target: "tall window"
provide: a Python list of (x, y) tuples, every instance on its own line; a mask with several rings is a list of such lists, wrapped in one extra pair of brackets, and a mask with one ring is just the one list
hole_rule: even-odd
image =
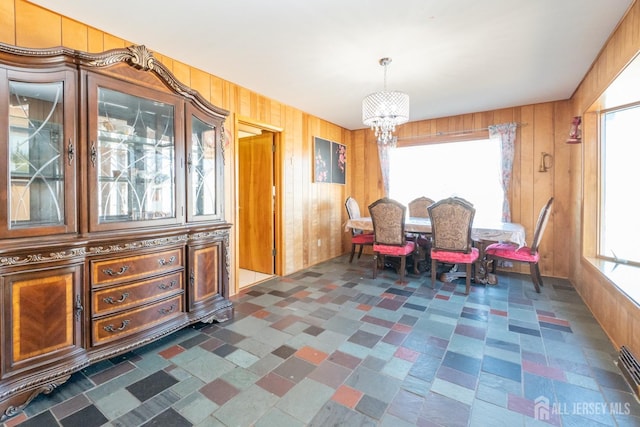
[(501, 163), (500, 142), (494, 139), (442, 143), (404, 147), (390, 150), (390, 197), (406, 205), (416, 197), (425, 196), (435, 201), (452, 196), (462, 197), (471, 202), (476, 209), (475, 222), (501, 222), (503, 195), (503, 191), (500, 183)]
[(640, 183), (640, 177), (638, 173), (640, 158), (640, 146), (637, 134), (640, 117), (640, 104), (607, 111), (602, 114), (602, 138), (601, 211), (599, 256), (607, 258), (640, 264), (640, 248), (637, 244), (640, 240), (640, 224), (637, 206), (637, 190)]

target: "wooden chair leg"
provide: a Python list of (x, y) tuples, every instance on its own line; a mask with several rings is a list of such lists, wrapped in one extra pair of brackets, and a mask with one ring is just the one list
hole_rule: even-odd
[(541, 281), (539, 269), (537, 263), (530, 263), (530, 270), (531, 276), (535, 289), (537, 293), (540, 293), (540, 289)]
[(406, 256), (401, 256), (400, 269), (400, 281), (403, 282), (404, 282), (405, 271), (406, 267)]
[(352, 263), (353, 258), (355, 253), (356, 245), (354, 244), (352, 244), (352, 249), (349, 261), (349, 263)]
[(470, 289), (470, 283), (472, 271), (472, 264), (468, 263), (470, 264), (466, 264), (466, 286), (465, 295), (469, 295)]
[(375, 251), (373, 254), (373, 278), (375, 279), (378, 275), (378, 255)]
[(358, 258), (359, 260), (363, 252), (364, 245), (360, 245), (360, 247), (358, 255)]
[(434, 259), (432, 259), (431, 268), (431, 279), (432, 289), (435, 289), (436, 274), (437, 266), (437, 261)]

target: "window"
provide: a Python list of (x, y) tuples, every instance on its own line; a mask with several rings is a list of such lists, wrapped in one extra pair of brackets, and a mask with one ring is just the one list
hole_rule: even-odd
[(605, 111), (601, 116), (602, 124), (602, 154), (600, 232), (599, 256), (613, 260), (636, 263), (640, 264), (640, 249), (638, 245), (640, 238), (640, 224), (638, 217), (636, 197), (634, 193), (640, 183), (638, 172), (640, 153), (640, 145), (636, 134), (640, 120), (640, 104)]
[(435, 201), (452, 196), (462, 197), (471, 202), (476, 209), (475, 222), (492, 222), (501, 221), (503, 197), (503, 190), (500, 182), (501, 164), (500, 142), (495, 139), (477, 140), (403, 147), (399, 147), (390, 151), (389, 189), (391, 197), (406, 205), (416, 197), (425, 196)]

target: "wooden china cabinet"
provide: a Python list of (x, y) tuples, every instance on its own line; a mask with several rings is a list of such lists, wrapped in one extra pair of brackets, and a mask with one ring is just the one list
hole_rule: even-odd
[(224, 136), (223, 125), (228, 112), (215, 106), (178, 81), (143, 45), (93, 54), (63, 48), (29, 49), (0, 44), (0, 148), (3, 153), (0, 163), (0, 408), (2, 419), (14, 415), (40, 393), (48, 393), (67, 380), (71, 374), (95, 362), (134, 349), (194, 323), (228, 320), (234, 314), (229, 298), (229, 225), (224, 218), (223, 202)]

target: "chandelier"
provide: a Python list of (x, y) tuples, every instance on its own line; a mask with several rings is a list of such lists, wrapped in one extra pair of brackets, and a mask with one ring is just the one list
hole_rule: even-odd
[(362, 104), (362, 113), (363, 123), (375, 131), (378, 143), (394, 145), (396, 140), (393, 134), (397, 125), (405, 123), (409, 120), (409, 96), (405, 93), (397, 91), (387, 91), (387, 67), (391, 62), (391, 58), (383, 58), (379, 60), (379, 64), (384, 67), (384, 91), (370, 94), (363, 99)]

